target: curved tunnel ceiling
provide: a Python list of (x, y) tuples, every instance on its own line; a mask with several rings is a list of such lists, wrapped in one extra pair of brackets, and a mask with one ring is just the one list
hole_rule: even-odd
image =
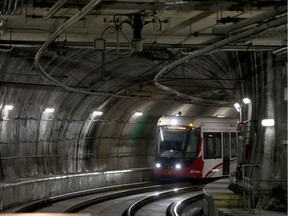
[[(54, 81), (64, 86), (82, 91), (89, 92), (95, 96), (83, 95), (74, 92), (71, 104), (78, 103), (83, 110), (91, 107), (105, 110), (109, 107), (121, 105), (121, 109), (126, 110), (132, 107), (136, 110), (143, 110), (152, 104), (158, 107), (167, 104), (177, 104), (176, 108), (163, 109), (167, 112), (175, 112), (187, 104), (191, 104), (192, 109), (194, 113), (188, 108), (182, 108), (189, 114), (214, 116), (220, 114), (234, 117), (238, 115), (231, 108), (233, 103), (243, 96), (243, 86), (249, 78), (249, 70), (243, 62), (248, 61), (243, 53), (248, 51), (259, 50), (264, 51), (268, 50), (283, 49), (287, 24), (282, 21), (269, 29), (223, 46), (215, 52), (211, 52), (181, 64), (159, 79), (159, 83), (184, 94), (203, 99), (199, 102), (158, 88), (154, 84), (154, 77), (167, 65), (194, 51), (263, 24), (268, 24), (273, 21), (285, 18), (287, 10), (280, 1), (270, 1), (262, 7), (244, 1), (240, 2), (222, 1), (215, 3), (208, 1), (181, 1), (176, 3), (163, 1), (98, 1), (98, 5), (63, 33), (44, 50), (39, 62), (47, 74), (52, 77)], [(13, 9), (3, 4), (2, 9), (5, 13), (0, 14), (1, 24), (1, 36), (0, 40), (1, 50), (1, 67), (5, 72), (1, 74), (2, 84), (18, 87), (43, 91), (42, 95), (47, 104), (54, 102), (63, 106), (71, 97), (70, 93), (54, 85), (39, 73), (34, 64), (35, 56), (41, 44), (75, 15), (86, 5), (89, 1), (64, 1), (53, 14), (47, 15), (61, 1), (28, 1), (23, 4), (16, 0)], [(210, 100), (223, 101), (229, 101), (223, 106), (209, 103)], [(61, 98), (62, 102), (57, 101)]]
[[(65, 106), (63, 110), (72, 109), (68, 107), (76, 105), (72, 103), (78, 103), (79, 112), (86, 109), (92, 111), (96, 109), (103, 110), (109, 109), (114, 105), (119, 109), (135, 111), (144, 111), (145, 107), (157, 104), (164, 107), (163, 114), (171, 114), (181, 111), (185, 114), (192, 114), (196, 116), (207, 115), (211, 116), (222, 115), (231, 116), (231, 106), (212, 105), (188, 100), (155, 87), (153, 80), (155, 75), (169, 62), (168, 60), (152, 60), (140, 54), (118, 59), (114, 51), (105, 52), (105, 64), (102, 66), (102, 52), (86, 49), (67, 49), (65, 55), (59, 56), (56, 51), (47, 50), (41, 60), (41, 64), (53, 79), (73, 88), (94, 92), (99, 95), (94, 96), (68, 92), (52, 84), (40, 75), (35, 68), (33, 56), (38, 49), (32, 48), (15, 48), (9, 52), (1, 53), (1, 68), (7, 72), (1, 74), (1, 84), (9, 89), (10, 97), (6, 98), (4, 103), (15, 103), (13, 96), (22, 90), (28, 91), (32, 100), (33, 94), (41, 93), (38, 97), (45, 104), (52, 106)], [(249, 81), (249, 72), (246, 68), (252, 63), (245, 57), (246, 53), (220, 52), (204, 56), (188, 62), (177, 68), (170, 74), (161, 79), (161, 83), (188, 94), (211, 100), (230, 100), (232, 105), (241, 95), (240, 89), (242, 85)], [(168, 113), (167, 104), (177, 107)], [(176, 58), (179, 53), (174, 53), (170, 61)], [(190, 104), (190, 108), (182, 108), (186, 105)], [(227, 109), (227, 114), (223, 113), (223, 108)], [(197, 105), (203, 108), (191, 108)], [(232, 117), (238, 114), (232, 111)]]

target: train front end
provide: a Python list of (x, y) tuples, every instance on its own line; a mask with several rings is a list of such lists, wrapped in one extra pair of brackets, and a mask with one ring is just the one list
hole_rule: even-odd
[(203, 162), (202, 158), (198, 157), (200, 149), (200, 128), (193, 127), (193, 120), (191, 117), (175, 116), (164, 116), (159, 119), (157, 126), (157, 137), (155, 165), (154, 174), (158, 179), (171, 178), (202, 178), (202, 172)]

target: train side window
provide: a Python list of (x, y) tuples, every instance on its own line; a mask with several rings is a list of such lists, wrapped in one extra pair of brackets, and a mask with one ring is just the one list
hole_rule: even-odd
[(236, 158), (237, 156), (237, 138), (236, 133), (231, 133), (231, 143), (230, 141), (231, 145), (231, 158)]
[(203, 145), (204, 155), (204, 159), (213, 159), (214, 157), (214, 153), (213, 155), (214, 149), (214, 133), (203, 133), (203, 139), (204, 137), (203, 141), (204, 141)]
[(215, 153), (214, 158), (222, 158), (222, 148), (221, 137), (221, 133), (214, 133), (214, 151)]
[(221, 133), (203, 133), (204, 142), (203, 145), (204, 155), (204, 159), (211, 159), (222, 158), (222, 148), (221, 137)]
[(223, 158), (228, 159), (226, 158), (230, 158), (230, 133), (226, 132), (224, 132), (223, 135)]

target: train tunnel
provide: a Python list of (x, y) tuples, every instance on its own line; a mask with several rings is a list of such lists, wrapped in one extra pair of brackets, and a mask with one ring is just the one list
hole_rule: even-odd
[[(157, 121), (162, 115), (174, 115), (180, 112), (185, 116), (239, 118), (239, 133), (238, 164), (251, 164), (257, 168), (249, 169), (249, 177), (265, 181), (259, 183), (262, 188), (270, 187), (273, 181), (287, 179), (287, 153), (287, 8), (277, 1), (266, 2), (265, 8), (251, 3), (245, 5), (234, 2), (227, 6), (226, 2), (208, 6), (204, 2), (184, 1), (180, 3), (160, 1), (123, 1), (122, 5), (114, 1), (79, 1), (64, 3), (55, 13), (51, 12), (57, 1), (4, 1), (15, 4), (12, 8), (3, 3), (0, 18), (0, 106), (1, 110), (0, 133), (0, 197), (1, 209), (60, 194), (102, 186), (152, 180), (155, 154), (155, 141)], [(274, 119), (275, 126), (265, 128), (261, 123), (263, 119)], [(242, 98), (251, 98), (249, 106), (243, 103)], [(240, 102), (240, 113), (233, 105)]]

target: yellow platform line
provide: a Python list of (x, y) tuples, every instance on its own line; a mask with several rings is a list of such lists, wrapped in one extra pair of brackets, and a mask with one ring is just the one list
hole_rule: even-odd
[(212, 195), (212, 198), (215, 199), (240, 199), (242, 198), (238, 195)]
[(243, 205), (243, 201), (241, 197), (237, 195), (213, 195), (212, 198), (214, 199), (214, 203), (215, 207), (242, 207)]

